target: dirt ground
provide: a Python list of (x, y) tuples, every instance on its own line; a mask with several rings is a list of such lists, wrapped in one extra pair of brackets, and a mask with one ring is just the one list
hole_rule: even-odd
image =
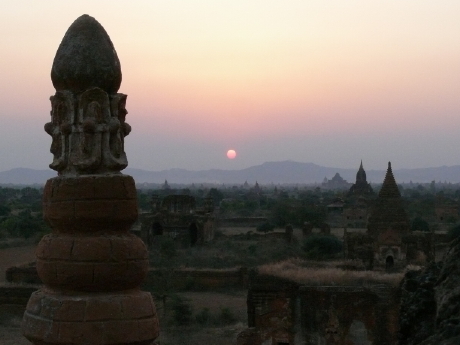
[(25, 247), (20, 247), (1, 249), (0, 252), (0, 283), (6, 282), (5, 275), (6, 269), (12, 266), (17, 266), (29, 263), (35, 261), (35, 250), (36, 246), (23, 246)]
[[(0, 305), (0, 345), (28, 345), (32, 344), (23, 337), (20, 331), (20, 325), (25, 308), (25, 306), (9, 305)], [(5, 273), (7, 268), (13, 266), (17, 266), (29, 263), (35, 261), (35, 250), (36, 246), (24, 246), (22, 247), (8, 248), (0, 250), (0, 284), (6, 284)]]
[(9, 305), (0, 305), (0, 345), (30, 345), (31, 343), (21, 335), (20, 326), (22, 318), (25, 308), (25, 306)]
[(235, 322), (229, 325), (216, 327), (210, 326), (202, 326), (195, 324), (180, 327), (170, 324), (171, 312), (168, 307), (168, 301), (166, 302), (167, 308), (164, 308), (162, 301), (156, 301), (158, 311), (160, 319), (160, 336), (158, 340), (160, 345), (175, 345), (179, 344), (188, 345), (216, 344), (223, 345), (232, 345), (236, 344), (236, 336), (247, 327), (246, 291), (240, 290), (237, 291), (213, 292), (209, 291), (203, 292), (182, 292), (177, 294), (191, 305), (195, 315), (205, 308), (209, 309), (210, 313), (215, 316), (219, 314), (223, 308), (227, 308), (235, 318)]

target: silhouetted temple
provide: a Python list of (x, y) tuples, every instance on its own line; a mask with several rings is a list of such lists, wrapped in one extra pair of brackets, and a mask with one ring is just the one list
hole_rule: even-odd
[(355, 184), (353, 184), (348, 193), (348, 196), (364, 196), (371, 195), (374, 193), (372, 188), (370, 184), (367, 181), (366, 173), (363, 167), (362, 160), (358, 171), (356, 175), (356, 180)]
[(349, 183), (341, 177), (339, 173), (337, 172), (330, 181), (325, 177), (324, 179), (321, 187), (325, 189), (347, 189), (350, 187), (350, 183)]
[(391, 168), (391, 162), (389, 162), (387, 171), (381, 189), (373, 207), (368, 222), (368, 234), (376, 239), (385, 232), (391, 229), (400, 235), (408, 232), (410, 228), (410, 224), (408, 216), (403, 206), (403, 202)]
[(408, 216), (403, 206), (403, 202), (391, 168), (391, 162), (389, 162), (387, 171), (381, 189), (373, 207), (368, 222), (368, 235), (372, 238), (374, 245), (374, 259), (378, 263), (383, 264), (387, 267), (392, 267), (397, 262), (406, 262), (406, 247), (403, 243), (403, 237), (409, 233), (410, 229), (410, 224)]
[[(387, 172), (377, 199), (376, 199), (368, 217), (367, 233), (354, 233), (345, 231), (344, 237), (345, 241), (344, 245), (346, 257), (352, 259), (361, 258), (371, 268), (375, 265), (391, 268), (395, 266), (403, 266), (406, 264), (422, 258), (427, 261), (432, 261), (434, 256), (434, 251), (432, 237), (432, 233), (428, 232), (422, 233), (410, 232), (410, 224), (408, 216), (404, 208), (403, 201), (393, 174), (390, 161)], [(363, 176), (361, 171), (361, 180)]]

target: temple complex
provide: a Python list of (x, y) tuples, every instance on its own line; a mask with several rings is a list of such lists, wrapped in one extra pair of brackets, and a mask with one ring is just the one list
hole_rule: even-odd
[(385, 178), (368, 220), (368, 235), (373, 239), (374, 245), (374, 259), (378, 262), (385, 263), (387, 267), (392, 267), (395, 261), (401, 261), (406, 259), (406, 251), (402, 243), (402, 237), (410, 232), (410, 224), (408, 216), (404, 208), (402, 198), (393, 174), (390, 161)]
[(120, 63), (110, 38), (102, 26), (92, 17), (83, 14), (70, 26), (61, 43), (54, 59), (51, 75), (56, 92), (51, 98), (51, 121), (45, 125), (45, 131), (52, 137), (51, 152), (54, 158), (49, 167), (57, 171), (58, 176), (48, 180), (44, 188), (43, 205), (44, 217), (53, 232), (43, 237), (37, 248), (37, 272), (44, 286), (30, 297), (23, 319), (22, 328), (24, 336), (36, 345), (57, 344), (131, 344), (142, 345), (153, 344), (159, 333), (158, 321), (152, 295), (138, 288), (148, 272), (148, 252), (142, 240), (128, 231), (138, 216), (135, 182), (132, 177), (121, 173), (128, 163), (124, 148), (124, 140), (132, 128), (125, 122), (127, 96), (118, 92), (122, 79)]
[(188, 195), (170, 195), (166, 196), (161, 200), (155, 194), (152, 198), (152, 206), (151, 211), (140, 216), (141, 225), (140, 236), (149, 247), (153, 244), (155, 236), (168, 236), (185, 245), (193, 245), (211, 241), (214, 237), (215, 227), (214, 207), (212, 198), (206, 198), (202, 207), (197, 207), (195, 197)]
[(373, 344), (397, 344), (397, 339), (399, 302), (396, 287), (388, 283), (378, 284), (369, 281), (363, 286), (344, 285), (339, 282), (327, 285), (311, 285), (274, 276), (260, 275), (255, 275), (250, 278), (250, 282), (247, 300), (248, 310), (248, 328), (239, 334), (237, 338), (237, 345), (275, 345), (322, 344), (350, 345)]
[(323, 182), (322, 183), (321, 187), (325, 189), (346, 189), (350, 188), (350, 183), (349, 183), (341, 177), (339, 173), (337, 172), (330, 181), (325, 177)]
[(345, 231), (344, 238), (344, 249), (346, 257), (352, 259), (359, 258), (366, 262), (369, 269), (375, 266), (373, 265), (383, 266), (389, 269), (396, 267), (401, 267), (423, 256), (425, 261), (431, 261), (434, 257), (433, 237), (432, 233), (411, 232), (409, 219), (404, 207), (402, 198), (393, 174), (390, 162), (381, 188), (377, 198), (371, 207), (370, 214), (367, 221), (367, 233), (353, 233)]

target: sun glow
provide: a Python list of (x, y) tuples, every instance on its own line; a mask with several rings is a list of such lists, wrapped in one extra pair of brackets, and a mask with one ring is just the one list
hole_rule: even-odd
[(230, 159), (234, 159), (236, 156), (236, 151), (232, 149), (231, 149), (227, 151), (227, 157)]

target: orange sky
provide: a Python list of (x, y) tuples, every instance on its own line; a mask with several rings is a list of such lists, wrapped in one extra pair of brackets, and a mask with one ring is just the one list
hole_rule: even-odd
[[(0, 163), (0, 171), (19, 166), (45, 168), (51, 160), (49, 148), (51, 140), (41, 129), (49, 115), (49, 98), (54, 92), (49, 75), (55, 52), (68, 27), (80, 15), (86, 13), (96, 18), (105, 28), (111, 37), (121, 61), (123, 80), (120, 92), (128, 94), (128, 121), (134, 128), (125, 142), (131, 167), (158, 170), (178, 167), (193, 170), (212, 168), (239, 169), (267, 161), (292, 160), (341, 167), (357, 167), (362, 158), (367, 168), (384, 169), (390, 159), (395, 168), (404, 168), (460, 164), (460, 159), (454, 148), (459, 147), (460, 139), (456, 129), (460, 127), (460, 2), (351, 0), (233, 1), (194, 0), (190, 1), (80, 1), (76, 2), (19, 0), (0, 5), (0, 27), (5, 34), (0, 43), (2, 116), (5, 124), (0, 131), (0, 146), (8, 149)], [(230, 162), (225, 155), (229, 148), (235, 148), (239, 156)], [(27, 138), (16, 133), (28, 132)]]

